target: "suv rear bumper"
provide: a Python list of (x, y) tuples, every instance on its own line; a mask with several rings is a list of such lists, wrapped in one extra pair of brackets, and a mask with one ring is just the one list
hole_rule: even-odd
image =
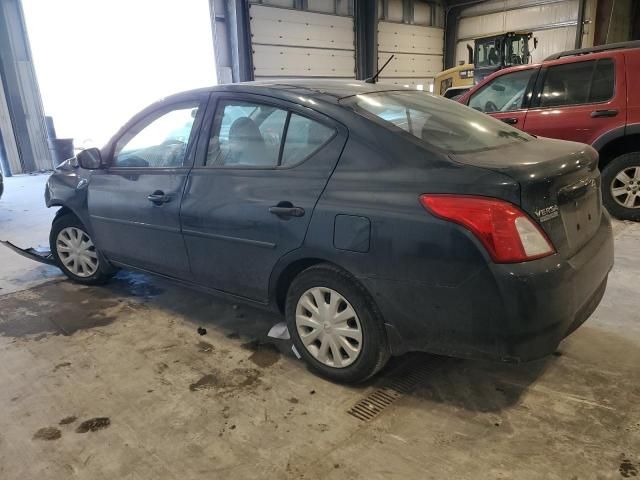
[(457, 287), (428, 287), (418, 284), (362, 279), (366, 286), (373, 289), (377, 303), (386, 321), (389, 340), (394, 354), (415, 350), (466, 358), (486, 358), (505, 361), (530, 361), (554, 352), (561, 340), (581, 325), (593, 312), (600, 302), (605, 291), (608, 274), (613, 265), (613, 236), (608, 214), (604, 213), (597, 233), (579, 252), (569, 259), (564, 259), (558, 254), (534, 261), (517, 264), (491, 264)]

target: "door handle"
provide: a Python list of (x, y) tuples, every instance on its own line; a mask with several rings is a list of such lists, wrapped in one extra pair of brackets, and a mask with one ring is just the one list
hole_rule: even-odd
[(513, 125), (518, 123), (518, 119), (515, 117), (510, 117), (508, 118), (502, 118), (501, 121), (507, 124), (512, 125)]
[(170, 202), (172, 198), (171, 195), (167, 195), (163, 192), (159, 190), (158, 190), (147, 196), (147, 199), (153, 203), (157, 205), (159, 205)]
[(613, 109), (609, 110), (598, 110), (592, 111), (590, 115), (592, 118), (607, 117), (614, 117), (618, 114), (618, 110), (616, 109)]
[(277, 205), (269, 208), (269, 212), (277, 216), (282, 218), (291, 217), (300, 217), (304, 216), (305, 212), (303, 208), (299, 207), (295, 207), (291, 202), (284, 201), (277, 204)]

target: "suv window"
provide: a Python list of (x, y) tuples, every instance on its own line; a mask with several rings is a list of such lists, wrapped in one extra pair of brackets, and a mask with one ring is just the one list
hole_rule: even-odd
[(206, 162), (206, 166), (226, 166), (271, 168), (279, 166), (291, 166), (302, 161), (328, 141), (336, 131), (313, 120), (270, 105), (239, 101), (224, 101), (219, 103), (209, 143)]
[(197, 103), (189, 106), (182, 105), (178, 108), (158, 114), (137, 124), (121, 137), (116, 146), (112, 166), (117, 167), (152, 168), (175, 168), (183, 165), (187, 147), (198, 108)]
[(588, 61), (571, 63), (549, 67), (546, 73), (540, 100), (540, 107), (554, 107), (568, 105), (574, 105), (607, 101), (614, 95), (614, 65), (612, 59), (600, 59)]
[(532, 76), (537, 70), (535, 69), (527, 69), (506, 74), (498, 77), (493, 80), (480, 89), (470, 97), (469, 106), (477, 110), (485, 113), (502, 112), (507, 112), (522, 109), (524, 104), (527, 87)]

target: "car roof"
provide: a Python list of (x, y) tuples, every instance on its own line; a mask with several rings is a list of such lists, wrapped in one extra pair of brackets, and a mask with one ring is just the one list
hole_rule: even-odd
[(263, 80), (219, 85), (181, 92), (161, 100), (174, 100), (179, 97), (188, 96), (204, 92), (229, 92), (265, 94), (286, 99), (301, 95), (308, 97), (323, 99), (334, 103), (341, 99), (361, 94), (367, 94), (387, 91), (410, 90), (417, 90), (407, 86), (379, 83), (369, 83), (362, 81), (349, 79), (341, 80), (317, 79), (285, 79)]

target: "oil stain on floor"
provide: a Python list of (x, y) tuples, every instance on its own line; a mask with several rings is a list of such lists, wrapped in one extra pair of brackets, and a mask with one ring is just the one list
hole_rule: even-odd
[(250, 361), (260, 368), (266, 368), (271, 366), (277, 362), (280, 358), (281, 354), (277, 347), (271, 343), (262, 342), (258, 340), (255, 340), (241, 345), (242, 348), (249, 350), (253, 352), (249, 358)]
[(60, 430), (56, 428), (52, 427), (45, 427), (38, 430), (33, 436), (33, 440), (45, 440), (50, 441), (59, 439), (62, 435)]

